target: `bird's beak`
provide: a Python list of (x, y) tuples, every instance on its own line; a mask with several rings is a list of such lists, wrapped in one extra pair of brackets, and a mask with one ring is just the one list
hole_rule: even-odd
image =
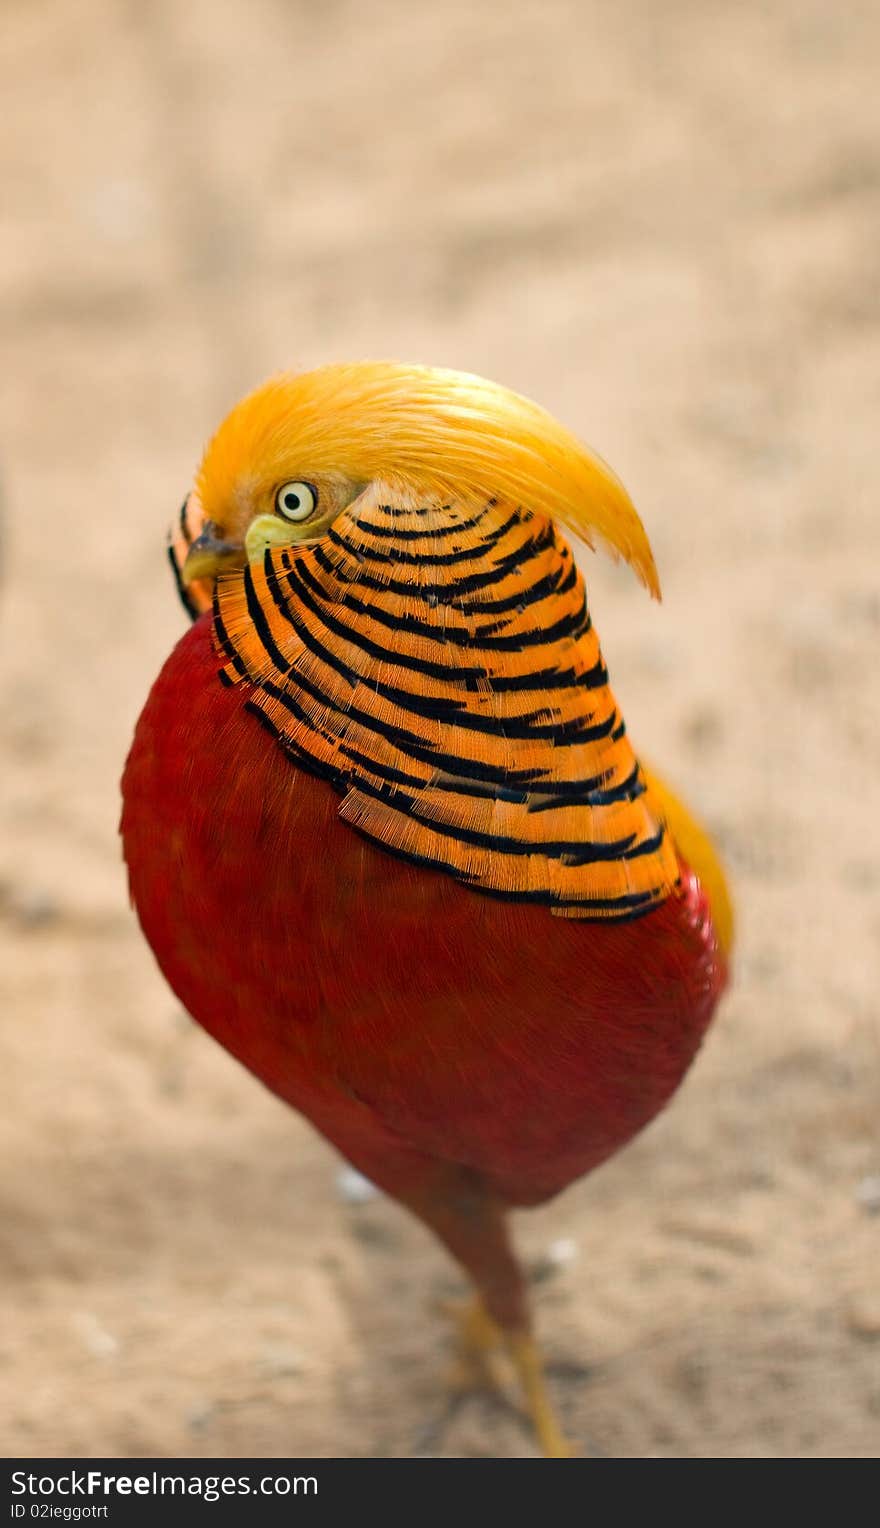
[(247, 556), (243, 544), (224, 540), (217, 536), (215, 525), (209, 522), (190, 547), (181, 569), (181, 581), (186, 585), (198, 580), (213, 580), (223, 570), (244, 565)]

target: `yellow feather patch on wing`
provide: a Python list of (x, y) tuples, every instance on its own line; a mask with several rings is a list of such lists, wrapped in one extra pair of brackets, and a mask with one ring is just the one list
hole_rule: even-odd
[(700, 880), (708, 897), (718, 941), (724, 954), (730, 956), (734, 941), (735, 923), (733, 903), (723, 863), (708, 832), (685, 805), (642, 759), (642, 771), (647, 787), (647, 799), (666, 822), (676, 848)]

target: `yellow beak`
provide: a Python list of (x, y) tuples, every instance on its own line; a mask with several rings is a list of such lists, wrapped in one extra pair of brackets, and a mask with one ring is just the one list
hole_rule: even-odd
[(198, 580), (215, 579), (221, 570), (244, 565), (247, 556), (243, 544), (226, 541), (218, 537), (214, 526), (209, 522), (190, 547), (181, 569), (181, 581), (186, 585)]

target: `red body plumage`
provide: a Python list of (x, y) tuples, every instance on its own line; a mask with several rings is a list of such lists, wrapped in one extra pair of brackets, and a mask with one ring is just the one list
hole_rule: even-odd
[(622, 1146), (665, 1105), (694, 1056), (726, 976), (701, 887), (684, 866), (680, 892), (635, 922), (585, 922), (552, 917), (546, 908), (507, 903), (469, 892), (453, 879), (395, 859), (359, 837), (337, 817), (338, 797), (329, 784), (298, 772), (246, 709), (247, 686), (221, 687), (208, 615), (182, 638), (154, 685), (138, 726), (124, 778), (123, 829), (133, 900), (168, 983), (192, 1015), (273, 1091), (303, 1113), (359, 1168), (438, 1227), (422, 1202), (441, 1162), (474, 1171), (507, 1204), (532, 1204), (554, 1194)]

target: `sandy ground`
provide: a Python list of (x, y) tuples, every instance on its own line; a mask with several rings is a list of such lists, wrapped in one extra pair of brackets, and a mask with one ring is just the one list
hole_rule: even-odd
[(353, 1206), (338, 1194), (336, 1156), (189, 1024), (160, 978), (128, 909), (116, 835), (119, 771), (146, 688), (181, 629), (161, 543), (206, 436), (237, 395), (275, 368), (349, 356), (394, 355), (481, 370), (535, 395), (606, 454), (630, 486), (656, 544), (666, 602), (655, 608), (626, 573), (590, 560), (591, 602), (631, 733), (705, 812), (731, 864), (741, 920), (736, 983), (695, 1071), (669, 1113), (608, 1168), (519, 1223), (560, 1412), (586, 1452), (616, 1456), (871, 1456), (880, 1442), (878, 906), (878, 537), (875, 492), (880, 378), (878, 8), (873, 2), (673, 3), (322, 4), (4, 0), (0, 465), (3, 481), (0, 940), (2, 979), (2, 1450), (30, 1455), (528, 1455), (534, 1450), (514, 1411), (477, 1399), (445, 1417), (441, 1397), (450, 1338), (433, 1305), (460, 1285), (444, 1254), (387, 1200)]

